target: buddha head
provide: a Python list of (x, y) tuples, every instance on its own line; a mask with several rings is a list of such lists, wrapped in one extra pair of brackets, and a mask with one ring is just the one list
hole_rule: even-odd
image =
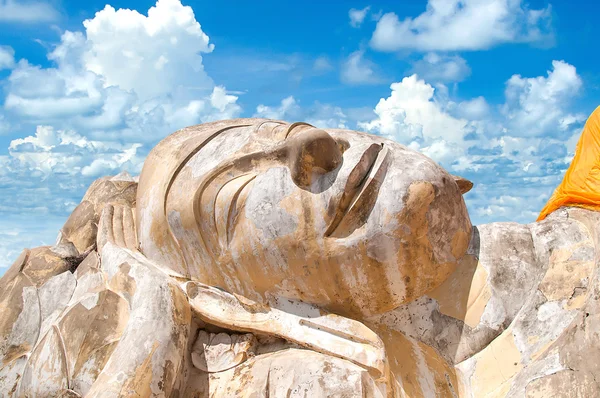
[(137, 198), (137, 227), (141, 253), (176, 277), (195, 280), (259, 301), (281, 303), (284, 298), (304, 301), (343, 315), (362, 316), (384, 312), (423, 295), (443, 282), (466, 252), (471, 233), (471, 226), (461, 191), (454, 178), (429, 158), (397, 143), (377, 136), (349, 130), (317, 128), (308, 124), (259, 119), (237, 119), (188, 127), (164, 139), (149, 154), (140, 176)]

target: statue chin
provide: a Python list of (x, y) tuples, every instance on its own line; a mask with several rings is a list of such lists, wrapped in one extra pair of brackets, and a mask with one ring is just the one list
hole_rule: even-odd
[(263, 119), (235, 119), (184, 128), (165, 138), (149, 154), (138, 180), (125, 173), (95, 180), (62, 229), (56, 246), (26, 249), (0, 281), (0, 397), (119, 397), (124, 396), (209, 397), (267, 396), (432, 397), (597, 396), (597, 333), (600, 328), (600, 275), (597, 261), (600, 212), (565, 206), (533, 224), (500, 223), (472, 226), (462, 197), (474, 184), (449, 173), (427, 157), (394, 142), (365, 133)]

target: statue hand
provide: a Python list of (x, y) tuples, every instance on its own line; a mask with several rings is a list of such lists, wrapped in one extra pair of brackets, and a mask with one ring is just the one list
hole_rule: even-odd
[(97, 248), (100, 253), (107, 242), (120, 247), (133, 251), (138, 251), (138, 243), (134, 217), (135, 209), (125, 204), (109, 204), (104, 207), (101, 214), (98, 228), (97, 243)]

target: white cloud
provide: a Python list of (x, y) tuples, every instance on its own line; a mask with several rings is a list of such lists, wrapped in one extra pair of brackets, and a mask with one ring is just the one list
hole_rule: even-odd
[(280, 105), (276, 107), (268, 106), (261, 104), (257, 106), (256, 111), (253, 117), (283, 120), (290, 118), (295, 118), (299, 115), (300, 107), (297, 103), (293, 96), (290, 96), (285, 98), (281, 101)]
[(38, 66), (32, 66), (25, 60), (21, 60), (8, 78), (9, 91), (4, 104), (5, 108), (21, 117), (31, 118), (35, 120), (61, 118), (79, 115), (87, 115), (101, 108), (104, 102), (101, 82), (95, 74), (87, 71), (75, 71), (71, 68), (49, 68), (45, 69)]
[(237, 97), (227, 93), (225, 89), (214, 84), (204, 71), (199, 53), (213, 51), (208, 37), (201, 29), (190, 7), (184, 6), (177, 0), (159, 0), (146, 16), (130, 10), (116, 10), (108, 6), (84, 23), (85, 33), (65, 31), (60, 43), (47, 57), (58, 65), (53, 68), (43, 68), (29, 64), (26, 60), (20, 61), (9, 77), (5, 108), (15, 116), (30, 122), (74, 130), (97, 139), (101, 137), (118, 137), (128, 140), (150, 142), (186, 125), (238, 115), (242, 110), (236, 103)]
[(460, 82), (470, 75), (471, 70), (465, 59), (457, 55), (452, 56), (433, 53), (428, 53), (421, 59), (416, 62), (413, 66), (413, 71), (426, 80), (434, 82)]
[(0, 114), (0, 136), (4, 135), (8, 133), (9, 133), (11, 126), (8, 122), (3, 114)]
[(342, 66), (340, 77), (343, 83), (356, 85), (361, 84), (375, 84), (380, 82), (381, 80), (375, 71), (375, 64), (371, 61), (364, 58), (364, 50), (359, 50), (350, 54)]
[[(103, 156), (96, 155), (90, 165), (84, 166), (81, 170), (81, 174), (84, 176), (99, 177), (105, 175), (109, 175), (112, 171), (126, 168), (133, 171), (136, 175), (140, 172), (143, 161), (142, 157), (138, 156), (137, 152), (141, 145), (142, 144), (133, 144), (128, 148), (121, 151), (121, 152), (109, 154), (103, 154)], [(128, 168), (127, 165), (131, 165)]]
[(467, 121), (455, 118), (443, 110), (434, 98), (434, 88), (416, 75), (404, 78), (401, 82), (391, 84), (391, 96), (380, 100), (375, 109), (378, 118), (368, 122), (359, 123), (359, 126), (369, 131), (377, 132), (403, 143), (409, 144), (413, 141), (422, 142), (427, 142), (432, 139), (444, 139), (454, 142), (462, 141)]
[(234, 117), (238, 115), (241, 111), (241, 107), (237, 103), (238, 96), (228, 94), (223, 86), (215, 86), (210, 97), (210, 101), (213, 108), (219, 112), (213, 112), (210, 116), (214, 120), (225, 119), (229, 119)]
[(327, 56), (319, 56), (314, 62), (313, 66), (313, 70), (317, 72), (325, 72), (330, 70), (334, 68), (333, 67), (330, 62)]
[(13, 49), (9, 46), (0, 46), (0, 70), (7, 69), (11, 69), (14, 67), (15, 63), (14, 54), (15, 54)]
[(371, 47), (383, 51), (397, 51), (403, 49), (429, 51), (481, 50), (503, 43), (513, 42), (546, 43), (552, 40), (551, 21), (551, 10), (549, 5), (546, 9), (531, 10), (519, 0), (429, 0), (425, 12), (414, 18), (408, 17), (401, 21), (394, 12), (386, 13), (378, 22), (371, 40)]
[(370, 9), (370, 6), (368, 6), (362, 9), (356, 9), (352, 8), (349, 12), (350, 24), (352, 27), (356, 28), (360, 27), (365, 19), (366, 16)]
[(462, 145), (454, 142), (449, 142), (443, 139), (429, 141), (427, 146), (419, 147), (413, 144), (417, 149), (429, 157), (435, 160), (442, 165), (452, 165), (456, 159), (457, 155), (463, 153), (464, 149)]
[(139, 172), (143, 159), (137, 155), (137, 151), (142, 145), (138, 143), (124, 145), (115, 142), (97, 141), (91, 140), (72, 131), (56, 130), (50, 126), (38, 126), (35, 135), (12, 140), (9, 146), (10, 161), (8, 168), (28, 171), (42, 178), (48, 178), (52, 173), (67, 174), (73, 176), (101, 176), (99, 165), (103, 165), (103, 171), (109, 173), (126, 168), (134, 173)]
[(471, 120), (481, 120), (489, 116), (490, 111), (490, 107), (484, 97), (480, 96), (469, 100), (460, 102), (457, 106), (457, 114), (461, 117)]
[(538, 136), (542, 134), (562, 135), (561, 132), (567, 131), (571, 125), (581, 123), (587, 115), (577, 114), (565, 114), (564, 110), (574, 96), (578, 94), (582, 86), (582, 81), (576, 71), (575, 67), (563, 61), (552, 61), (553, 70), (547, 72), (547, 77), (541, 76), (533, 78), (524, 78), (519, 75), (514, 75), (508, 80), (505, 91), (506, 101), (503, 111), (514, 129), (521, 129), (520, 134), (526, 136)]
[(338, 128), (345, 129), (349, 127), (346, 113), (339, 107), (326, 104), (322, 104), (318, 102), (315, 102), (312, 107), (307, 110), (304, 114), (304, 118), (306, 122), (320, 128)]
[(148, 10), (148, 16), (143, 15), (134, 10), (122, 9), (116, 10), (108, 5), (96, 14), (94, 18), (83, 22), (86, 32), (87, 45), (82, 55), (82, 60), (86, 69), (103, 77), (105, 87), (114, 85), (126, 90), (133, 90), (142, 100), (172, 92), (179, 86), (212, 89), (213, 83), (204, 71), (201, 53), (211, 53), (214, 47), (196, 20), (192, 9), (188, 6), (183, 6), (179, 0), (158, 0), (155, 6)]
[(347, 117), (340, 107), (315, 102), (312, 106), (303, 109), (294, 98), (292, 95), (283, 99), (278, 107), (268, 106), (261, 104), (257, 107), (256, 112), (252, 117), (258, 117), (283, 120), (290, 122), (301, 121), (308, 123), (321, 128), (348, 128)]
[(0, 21), (29, 23), (44, 22), (48, 22), (56, 20), (59, 16), (58, 12), (49, 4), (45, 2), (5, 0), (0, 0)]

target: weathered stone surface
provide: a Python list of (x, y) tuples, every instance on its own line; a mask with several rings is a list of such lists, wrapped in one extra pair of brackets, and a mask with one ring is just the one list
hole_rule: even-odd
[(30, 249), (26, 259), (20, 271), (24, 275), (34, 284), (39, 287), (52, 277), (58, 275), (75, 267), (77, 263), (76, 257), (76, 253), (68, 252), (61, 250), (54, 247), (46, 246)]
[(0, 281), (0, 397), (236, 397), (240, 396), (339, 397), (594, 397), (600, 392), (600, 213), (573, 207), (559, 209), (540, 222), (530, 224), (500, 223), (471, 227), (462, 196), (473, 184), (449, 173), (424, 156), (380, 137), (346, 130), (321, 130), (306, 124), (259, 119), (235, 119), (185, 128), (166, 138), (149, 155), (139, 180), (125, 173), (95, 181), (63, 227), (58, 245), (25, 250)]
[(29, 396), (50, 396), (55, 395), (62, 390), (68, 388), (68, 369), (67, 358), (65, 358), (64, 341), (57, 328), (53, 327), (49, 331), (41, 340), (34, 349), (28, 361), (23, 374), (18, 395)]
[(367, 397), (382, 398), (386, 396), (386, 391), (380, 389), (366, 370), (347, 361), (306, 350), (288, 349), (282, 351), (256, 356), (237, 367), (224, 372), (212, 373), (205, 377), (198, 377), (191, 380), (182, 396), (221, 397), (269, 396), (274, 397)]
[(241, 297), (232, 295), (217, 289), (188, 281), (185, 286), (192, 308), (196, 315), (210, 323), (235, 330), (276, 336), (325, 354), (346, 359), (367, 369), (378, 379), (386, 376), (387, 368), (383, 343), (374, 332), (359, 322), (327, 313), (314, 306), (290, 300), (274, 303), (274, 307), (263, 305)]
[(0, 290), (0, 391), (6, 393), (15, 391), (22, 376), (24, 367), (27, 361), (27, 356), (31, 351), (37, 340), (39, 332), (41, 315), (39, 300), (36, 289), (32, 282), (24, 274), (18, 274), (8, 283), (4, 284)]
[(191, 352), (192, 362), (197, 369), (210, 373), (215, 373), (224, 371), (240, 364), (246, 360), (252, 355), (257, 342), (256, 337), (252, 334), (245, 334), (209, 333), (203, 330), (200, 330)]
[(97, 228), (97, 219), (95, 209), (93, 203), (87, 200), (80, 203), (74, 210), (61, 230), (62, 238), (73, 243), (79, 252), (83, 252), (92, 247), (96, 240)]
[(57, 320), (61, 313), (68, 305), (74, 293), (77, 283), (75, 276), (70, 271), (65, 272), (52, 278), (42, 285), (38, 290), (38, 295), (40, 304), (41, 320), (40, 334), (44, 335), (55, 321)]
[(100, 216), (105, 205), (113, 205), (127, 206), (127, 208), (135, 208), (137, 184), (131, 176), (125, 172), (111, 178), (107, 177), (101, 178), (95, 181), (86, 192), (82, 201), (75, 209), (66, 222), (61, 230), (60, 242), (71, 242), (81, 254), (87, 253), (93, 249), (97, 239), (98, 225)]

